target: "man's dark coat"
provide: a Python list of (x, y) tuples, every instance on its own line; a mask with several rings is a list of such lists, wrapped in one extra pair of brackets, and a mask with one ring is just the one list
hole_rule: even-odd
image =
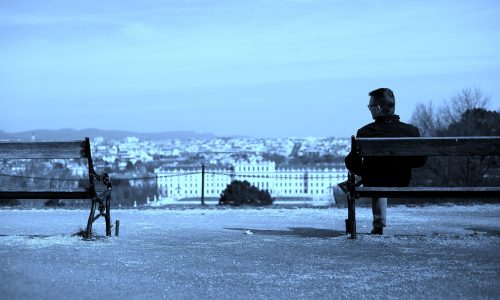
[[(427, 157), (373, 157), (361, 158), (353, 160), (351, 152), (345, 159), (346, 167), (357, 175), (361, 175), (363, 185), (369, 187), (384, 186), (403, 187), (409, 185), (411, 178), (411, 168), (422, 167), (425, 163)], [(356, 137), (360, 138), (381, 137), (420, 137), (418, 128), (412, 125), (404, 123), (399, 121), (399, 116), (395, 115), (376, 118), (375, 122), (366, 125), (358, 130)]]

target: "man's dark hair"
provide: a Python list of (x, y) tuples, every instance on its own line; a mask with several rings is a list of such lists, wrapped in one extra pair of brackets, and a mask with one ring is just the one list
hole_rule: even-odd
[(381, 108), (383, 113), (388, 115), (393, 114), (394, 114), (395, 108), (395, 98), (393, 92), (388, 88), (380, 88), (375, 90), (374, 90), (369, 93), (369, 96), (374, 98), (375, 103), (373, 104), (379, 105)]

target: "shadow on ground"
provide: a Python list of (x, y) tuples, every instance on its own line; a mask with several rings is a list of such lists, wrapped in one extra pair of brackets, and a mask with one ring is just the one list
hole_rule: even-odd
[(12, 235), (0, 234), (0, 237), (24, 237), (32, 239), (41, 239), (53, 237), (58, 236), (56, 235), (39, 235), (35, 234), (31, 235), (27, 234), (14, 234)]
[(465, 228), (466, 230), (470, 230), (474, 232), (473, 235), (481, 233), (483, 233), (490, 236), (500, 236), (500, 230), (494, 228), (482, 227), (468, 227), (470, 228)]
[(308, 238), (323, 238), (334, 237), (345, 236), (345, 232), (341, 231), (327, 229), (323, 229), (302, 227), (292, 227), (287, 230), (267, 230), (263, 229), (241, 228), (224, 228), (230, 230), (242, 231), (243, 233), (261, 235), (291, 236), (294, 236)]

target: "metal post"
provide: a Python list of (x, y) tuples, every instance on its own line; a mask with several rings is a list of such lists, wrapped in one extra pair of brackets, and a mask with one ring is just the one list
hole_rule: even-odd
[(119, 236), (119, 232), (120, 222), (119, 220), (116, 220), (115, 231), (115, 236)]
[(205, 166), (206, 165), (202, 164), (202, 173), (201, 171), (202, 176), (201, 191), (201, 205), (203, 206), (205, 205), (204, 196), (204, 188), (205, 182), (204, 184), (205, 174)]

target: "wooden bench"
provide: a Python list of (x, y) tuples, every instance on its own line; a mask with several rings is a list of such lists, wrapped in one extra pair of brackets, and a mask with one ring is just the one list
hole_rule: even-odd
[[(408, 157), (423, 156), (463, 156), (468, 157), (467, 163), (472, 156), (493, 156), (500, 155), (500, 137), (451, 137), (387, 138), (357, 138), (353, 136), (351, 140), (351, 151), (353, 160), (365, 157), (387, 157), (404, 156)], [(363, 197), (426, 198), (430, 197), (441, 198), (475, 198), (490, 197), (500, 199), (500, 187), (473, 187), (469, 186), (455, 187), (357, 187), (355, 183), (355, 174), (349, 171), (348, 184), (348, 217), (346, 221), (346, 234), (350, 234), (352, 238), (356, 238), (356, 226), (355, 203), (356, 199)]]
[[(106, 224), (106, 236), (111, 236), (110, 202), (111, 188), (111, 183), (108, 174), (99, 175), (95, 172), (91, 155), (91, 151), (89, 137), (84, 140), (76, 141), (52, 142), (0, 142), (0, 160), (4, 161), (18, 159), (86, 159), (88, 170), (88, 180), (84, 180), (85, 187), (81, 188), (73, 188), (69, 191), (53, 190), (48, 189), (42, 190), (28, 190), (3, 186), (0, 189), (0, 199), (86, 199), (91, 200), (91, 207), (85, 234), (85, 238), (90, 238), (92, 234), (92, 225), (100, 216), (104, 217)], [(96, 189), (96, 184), (102, 185), (101, 190)], [(23, 176), (13, 176), (16, 177), (25, 177)]]

